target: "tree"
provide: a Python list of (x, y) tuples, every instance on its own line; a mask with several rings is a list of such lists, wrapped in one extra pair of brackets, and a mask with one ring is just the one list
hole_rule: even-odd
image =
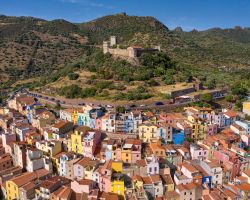
[(202, 94), (200, 98), (200, 100), (204, 102), (209, 103), (211, 102), (213, 98), (211, 94), (205, 93), (207, 94)]
[(225, 98), (227, 102), (232, 102), (233, 100), (233, 96), (231, 95), (227, 95)]
[(246, 96), (248, 91), (245, 87), (238, 83), (237, 85), (237, 83), (233, 85), (231, 89), (232, 93), (232, 94), (237, 96), (241, 99), (245, 97)]
[(125, 113), (126, 110), (124, 106), (117, 106), (116, 108), (116, 112), (121, 113)]

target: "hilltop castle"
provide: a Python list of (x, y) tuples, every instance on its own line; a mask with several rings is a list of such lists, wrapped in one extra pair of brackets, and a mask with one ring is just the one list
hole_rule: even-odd
[(122, 56), (120, 57), (136, 58), (140, 57), (142, 53), (150, 53), (158, 51), (160, 51), (160, 47), (158, 46), (157, 46), (154, 48), (149, 49), (145, 49), (139, 46), (131, 46), (125, 49), (120, 48), (118, 44), (117, 45), (117, 40), (116, 36), (111, 36), (109, 41), (103, 41), (103, 52), (104, 54), (109, 53), (113, 55)]

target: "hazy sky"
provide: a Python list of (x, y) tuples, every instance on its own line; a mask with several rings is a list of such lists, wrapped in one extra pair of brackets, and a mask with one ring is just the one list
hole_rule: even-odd
[(213, 27), (220, 27), (224, 28), (231, 27), (238, 25), (245, 27), (250, 27), (250, 0), (0, 0), (0, 14), (16, 16), (32, 16), (50, 20), (53, 19), (63, 18), (72, 22), (84, 22), (106, 15), (115, 14), (121, 12), (125, 12), (129, 15), (148, 16), (154, 16), (171, 29), (180, 26), (185, 30), (191, 30), (195, 28), (201, 30), (207, 29)]

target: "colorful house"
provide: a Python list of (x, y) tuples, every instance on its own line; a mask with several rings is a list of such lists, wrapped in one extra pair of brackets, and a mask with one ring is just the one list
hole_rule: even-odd
[(85, 126), (81, 126), (76, 129), (75, 130), (73, 134), (71, 134), (71, 150), (76, 153), (81, 154), (82, 154), (83, 150), (82, 144), (84, 135), (86, 134), (86, 132), (90, 130), (90, 128)]
[(190, 115), (189, 117), (188, 115), (187, 121), (186, 121), (188, 125), (192, 127), (192, 139), (197, 140), (204, 140), (206, 137), (206, 125), (205, 121), (198, 117)]
[(158, 139), (158, 135), (157, 132), (158, 126), (151, 123), (147, 123), (139, 125), (139, 138), (144, 142), (148, 143), (152, 141), (154, 141)]
[(100, 144), (101, 140), (101, 132), (99, 131), (87, 131), (83, 137), (82, 146), (83, 152), (82, 150), (82, 155), (86, 157), (90, 157), (90, 158), (94, 157), (94, 154), (97, 147)]
[(172, 129), (172, 138), (173, 144), (183, 144), (184, 140), (184, 134), (185, 136), (184, 131), (184, 130), (181, 129), (176, 126), (173, 126)]
[(24, 173), (20, 176), (13, 178), (7, 181), (6, 182), (7, 199), (11, 200), (18, 199), (19, 199), (21, 194), (20, 193), (20, 188), (25, 185), (32, 181), (33, 181), (37, 178), (36, 173), (32, 172), (27, 172), (25, 173)]

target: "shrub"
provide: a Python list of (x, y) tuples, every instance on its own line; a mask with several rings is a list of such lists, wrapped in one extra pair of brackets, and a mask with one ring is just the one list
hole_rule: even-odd
[(68, 73), (68, 78), (71, 80), (77, 80), (79, 78), (79, 74), (75, 73), (70, 73), (69, 75)]
[(65, 96), (68, 98), (76, 98), (80, 97), (81, 92), (82, 94), (82, 89), (77, 85), (73, 84), (73, 85), (62, 87), (59, 92), (60, 95)]
[(200, 100), (204, 102), (209, 103), (211, 102), (213, 98), (211, 94), (205, 93), (207, 94), (203, 94), (200, 96)]

